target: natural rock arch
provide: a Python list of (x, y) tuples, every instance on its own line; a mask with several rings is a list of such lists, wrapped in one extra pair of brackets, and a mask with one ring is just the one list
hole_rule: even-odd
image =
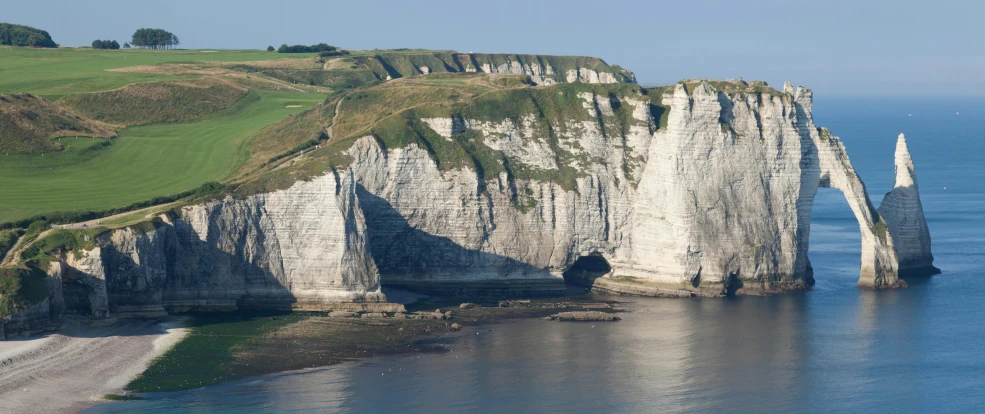
[(930, 250), (930, 237), (917, 190), (915, 172), (904, 135), (899, 134), (895, 156), (896, 177), (894, 190), (886, 195), (878, 210), (873, 206), (865, 187), (849, 161), (843, 144), (825, 129), (819, 130), (818, 150), (819, 179), (817, 187), (828, 187), (840, 190), (844, 195), (859, 224), (861, 236), (861, 265), (858, 286), (868, 288), (886, 288), (905, 287), (907, 283), (899, 277), (911, 274), (932, 274), (940, 271), (932, 265), (933, 257)]

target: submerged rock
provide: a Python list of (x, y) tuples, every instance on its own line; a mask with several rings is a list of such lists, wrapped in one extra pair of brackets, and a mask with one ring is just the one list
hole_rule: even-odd
[(573, 311), (569, 312), (563, 312), (549, 316), (548, 319), (558, 321), (617, 321), (622, 319), (617, 316), (610, 313), (595, 311)]

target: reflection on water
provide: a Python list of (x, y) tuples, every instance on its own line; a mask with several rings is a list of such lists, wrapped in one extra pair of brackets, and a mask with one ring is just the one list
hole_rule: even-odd
[[(985, 125), (971, 120), (985, 118), (985, 110), (959, 109), (970, 123), (958, 125), (948, 120), (948, 137), (927, 146), (927, 139), (946, 130), (910, 125), (905, 128), (919, 173), (923, 201), (934, 241), (934, 252), (943, 275), (909, 282), (910, 289), (874, 292), (856, 289), (860, 244), (857, 223), (838, 192), (819, 192), (812, 221), (811, 258), (817, 283), (812, 292), (766, 297), (692, 300), (625, 298), (632, 310), (618, 323), (563, 323), (527, 319), (464, 331), (448, 341), (451, 352), (441, 355), (388, 357), (313, 371), (264, 377), (192, 391), (152, 395), (153, 400), (106, 404), (93, 408), (90, 412), (319, 412), (458, 411), (501, 412), (807, 411), (985, 412), (985, 283), (985, 244), (981, 240), (985, 219), (985, 169), (980, 168)], [(887, 191), (892, 178), (892, 152), (898, 127), (878, 129), (878, 119), (869, 116), (861, 124), (847, 108), (841, 122), (822, 121), (844, 137), (853, 161), (874, 195)], [(894, 113), (885, 115), (887, 124), (899, 124)], [(938, 116), (931, 108), (918, 112), (928, 117)]]
[[(93, 412), (312, 412), (350, 411), (357, 412), (406, 411), (568, 412), (715, 411), (844, 411), (877, 410), (929, 411), (947, 407), (961, 411), (974, 411), (985, 403), (985, 351), (966, 336), (981, 339), (984, 327), (972, 310), (982, 310), (975, 302), (965, 301), (961, 310), (938, 306), (936, 280), (903, 291), (885, 292), (858, 291), (848, 277), (829, 290), (771, 297), (746, 297), (724, 300), (629, 299), (631, 310), (621, 322), (588, 324), (525, 320), (466, 330), (448, 341), (451, 352), (441, 355), (387, 357), (318, 370), (271, 376), (192, 391), (154, 395), (155, 400), (110, 404), (97, 407)], [(957, 302), (972, 295), (959, 294)]]

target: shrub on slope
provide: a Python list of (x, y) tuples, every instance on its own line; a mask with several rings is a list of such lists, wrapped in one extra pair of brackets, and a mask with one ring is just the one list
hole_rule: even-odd
[(24, 268), (14, 267), (0, 268), (0, 319), (23, 310), (29, 306), (44, 300), (47, 296), (47, 291), (44, 280), (46, 273), (35, 267)]
[(61, 150), (60, 145), (50, 139), (54, 137), (75, 135), (109, 137), (116, 134), (110, 126), (83, 117), (74, 112), (61, 107), (42, 98), (28, 94), (17, 94), (13, 95), (0, 95), (0, 153), (40, 153)]
[(69, 95), (62, 98), (58, 102), (94, 119), (127, 126), (132, 126), (156, 123), (168, 123), (185, 122), (198, 119), (208, 114), (229, 108), (247, 93), (247, 89), (215, 78), (203, 78), (198, 80), (153, 82), (135, 84), (111, 91), (87, 94)]

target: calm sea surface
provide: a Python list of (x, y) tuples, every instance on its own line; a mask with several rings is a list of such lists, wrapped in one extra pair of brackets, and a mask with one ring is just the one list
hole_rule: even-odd
[(896, 134), (906, 132), (916, 168), (937, 264), (944, 272), (927, 280), (910, 280), (909, 289), (878, 292), (857, 290), (860, 241), (857, 224), (841, 194), (826, 188), (818, 194), (813, 216), (810, 251), (817, 284), (811, 293), (720, 299), (665, 299), (627, 298), (633, 310), (619, 323), (581, 324), (524, 320), (488, 326), (448, 339), (449, 354), (381, 358), (311, 371), (268, 376), (190, 391), (150, 395), (152, 400), (104, 404), (90, 412), (438, 412), (613, 412), (700, 411), (761, 412), (766, 411), (985, 412), (985, 100), (957, 99), (817, 99), (815, 119), (841, 137), (877, 205), (892, 185)]

